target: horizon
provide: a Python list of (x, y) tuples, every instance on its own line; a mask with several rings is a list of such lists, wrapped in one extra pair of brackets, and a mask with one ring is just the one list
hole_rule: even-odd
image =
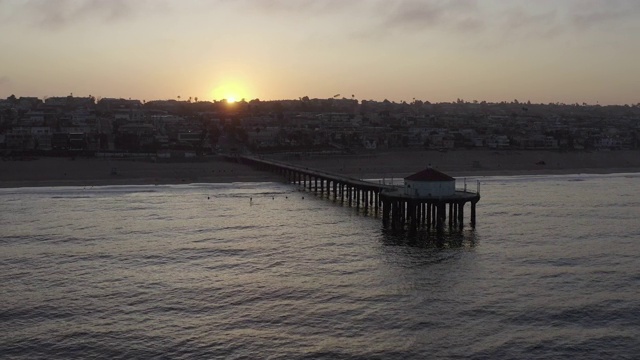
[(632, 77), (640, 56), (640, 2), (629, 0), (566, 0), (516, 1), (368, 0), (343, 1), (279, 0), (153, 1), (59, 0), (37, 1), (2, 0), (0, 4), (0, 30), (9, 35), (0, 39), (1, 48), (12, 50), (0, 57), (0, 98), (27, 96), (41, 98), (79, 94), (101, 98), (130, 98), (148, 101), (197, 98), (201, 101), (255, 99), (265, 101), (294, 100), (304, 96), (321, 99), (340, 97), (374, 101), (452, 103), (459, 99), (489, 103), (518, 102), (606, 105), (623, 105), (640, 103), (640, 84)]
[[(64, 98), (68, 97), (79, 98), (93, 98), (96, 104), (101, 100), (105, 99), (116, 100), (139, 101), (144, 105), (153, 102), (163, 102), (172, 101), (192, 104), (199, 103), (227, 103), (232, 104), (245, 102), (249, 103), (253, 101), (268, 102), (291, 101), (304, 101), (303, 97), (284, 99), (262, 99), (258, 98), (248, 99), (244, 98), (240, 99), (210, 99), (178, 98), (150, 99), (127, 98), (115, 96), (73, 95), (75, 94), (46, 96), (45, 97), (31, 96), (27, 94), (21, 95), (12, 94), (5, 98), (0, 98), (0, 100), (7, 100), (14, 96), (16, 100), (23, 98), (35, 98), (44, 102), (50, 98)], [(504, 100), (500, 101), (495, 101), (456, 99), (459, 100), (437, 102), (426, 99), (412, 99), (411, 102), (404, 101), (407, 105), (411, 105), (416, 101), (420, 101), (426, 105), (430, 104), (434, 105), (441, 104), (500, 105), (504, 104), (534, 106), (534, 105), (543, 106), (597, 106), (606, 107), (610, 106), (614, 107), (619, 106), (640, 107), (640, 103), (622, 104), (612, 104), (568, 103), (559, 102), (539, 103), (527, 101), (521, 101), (517, 99), (509, 101)], [(327, 98), (318, 98), (308, 97), (308, 101), (319, 100), (347, 100), (354, 101), (358, 104), (365, 102), (374, 102), (381, 103), (388, 101), (393, 104), (400, 105), (404, 102), (385, 99), (361, 99), (335, 96)]]

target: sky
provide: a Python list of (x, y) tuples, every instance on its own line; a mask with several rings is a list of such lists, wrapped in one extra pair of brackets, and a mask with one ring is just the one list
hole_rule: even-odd
[(539, 103), (637, 104), (640, 100), (640, 0), (189, 0), (0, 0), (0, 96), (84, 96), (133, 98), (143, 100), (197, 98), (201, 100), (242, 99), (276, 100), (281, 99), (341, 97), (370, 100), (450, 102), (459, 98), (468, 101), (528, 101)]

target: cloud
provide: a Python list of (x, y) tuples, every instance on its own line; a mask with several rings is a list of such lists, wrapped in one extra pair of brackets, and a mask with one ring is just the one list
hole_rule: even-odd
[(468, 17), (460, 20), (456, 25), (456, 29), (462, 32), (468, 32), (479, 31), (484, 29), (486, 25), (484, 20), (477, 18), (472, 17)]
[(463, 23), (469, 24), (475, 22), (474, 28), (483, 22), (473, 14), (479, 9), (476, 0), (462, 0), (446, 2), (436, 1), (402, 0), (404, 1), (387, 2), (388, 5), (382, 5), (383, 14), (387, 14), (383, 24), (389, 28), (412, 29), (418, 30), (451, 24), (455, 25)]
[[(145, 0), (28, 0), (18, 5), (14, 5), (11, 9), (15, 13), (7, 19), (23, 19), (39, 28), (46, 30), (58, 30), (73, 26), (80, 23), (89, 22), (111, 23), (120, 22), (134, 17), (143, 11), (164, 6), (164, 0), (153, 1)], [(4, 3), (0, 1), (0, 7)]]
[(437, 0), (381, 0), (374, 6), (369, 8), (367, 14), (369, 26), (357, 36), (363, 39), (369, 38), (378, 39), (390, 36), (402, 36), (435, 31), (443, 31), (454, 34), (464, 34), (483, 31), (487, 26), (486, 20), (481, 17), (482, 12), (476, 0), (441, 1)]
[(29, 0), (25, 6), (26, 9), (32, 17), (37, 26), (49, 30), (56, 30), (90, 19), (96, 19), (106, 22), (110, 22), (123, 19), (131, 15), (132, 8), (124, 0)]
[(579, 29), (590, 29), (600, 27), (608, 27), (627, 20), (637, 21), (640, 11), (640, 1), (634, 0), (612, 0), (608, 1), (586, 0), (581, 1), (574, 1), (572, 5), (569, 9), (570, 12), (569, 17), (572, 24)]
[(548, 8), (536, 11), (526, 10), (520, 7), (505, 9), (499, 18), (503, 20), (498, 22), (500, 32), (507, 38), (517, 38), (526, 39), (537, 38), (550, 39), (558, 36), (567, 31), (566, 22), (559, 15), (559, 9), (555, 8)]
[[(433, 0), (218, 0), (217, 4), (227, 4), (240, 5), (242, 9), (266, 16), (277, 14), (295, 16), (326, 16), (343, 15), (361, 23), (367, 23), (372, 27), (386, 31), (390, 30), (407, 31), (419, 31), (438, 26), (446, 26), (452, 29), (462, 31), (476, 30), (484, 26), (484, 22), (474, 11), (478, 9), (477, 0), (457, 0), (453, 1)], [(363, 29), (367, 31), (372, 29)]]
[(11, 80), (8, 76), (0, 76), (0, 86), (9, 85), (10, 85), (12, 81)]
[(561, 38), (566, 34), (574, 39), (584, 36), (584, 32), (588, 30), (613, 35), (620, 33), (620, 28), (629, 23), (634, 24), (640, 15), (640, 1), (634, 0), (567, 0), (562, 2), (541, 0), (535, 4), (530, 2), (518, 1), (511, 2), (509, 7), (502, 8), (497, 17), (496, 30), (503, 35), (501, 40), (526, 40), (539, 39), (548, 40)]
[(365, 7), (377, 0), (215, 0), (209, 3), (215, 8), (219, 8), (219, 5), (229, 5), (237, 8), (238, 11), (261, 16), (290, 16), (299, 17), (303, 19), (310, 17), (326, 16), (346, 14), (353, 14), (357, 16), (359, 8)]
[(504, 40), (523, 40), (540, 39), (547, 40), (560, 38), (564, 35), (578, 35), (586, 30), (615, 34), (626, 25), (635, 25), (640, 17), (640, 0), (538, 0), (534, 1), (528, 0), (492, 1), (462, 0), (449, 1), (439, 0), (380, 0), (375, 10), (371, 14), (373, 33), (377, 36), (388, 34), (395, 35), (417, 34), (434, 31), (442, 31), (452, 34), (468, 34), (477, 39), (484, 38), (488, 41), (500, 38)]
[(363, 1), (358, 0), (352, 0), (348, 1), (342, 0), (323, 0), (321, 1), (315, 0), (259, 0), (245, 0), (244, 3), (256, 10), (266, 12), (304, 13), (337, 13), (347, 8), (355, 6)]

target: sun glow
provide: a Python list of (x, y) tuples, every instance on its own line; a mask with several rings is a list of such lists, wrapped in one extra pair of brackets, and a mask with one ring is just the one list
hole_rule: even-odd
[(217, 87), (212, 91), (212, 95), (215, 100), (225, 100), (229, 103), (233, 103), (241, 100), (242, 99), (247, 99), (247, 93), (246, 88), (237, 82), (229, 82), (221, 85)]

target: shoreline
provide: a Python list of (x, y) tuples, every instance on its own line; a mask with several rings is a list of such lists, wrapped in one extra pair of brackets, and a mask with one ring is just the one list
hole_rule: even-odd
[[(577, 168), (575, 169), (553, 170), (527, 171), (521, 170), (475, 171), (447, 172), (447, 174), (457, 179), (466, 178), (501, 177), (542, 176), (585, 175), (604, 175), (627, 174), (633, 174), (640, 173), (640, 168)], [(383, 178), (379, 174), (367, 174), (366, 179), (376, 179)], [(394, 179), (399, 179), (408, 176), (404, 173), (400, 173), (396, 174), (392, 174)], [(388, 173), (385, 178), (391, 178)]]
[(226, 161), (221, 157), (215, 157), (206, 161), (190, 162), (159, 162), (124, 159), (112, 159), (80, 158), (73, 160), (69, 158), (40, 158), (35, 160), (21, 161), (0, 161), (0, 188), (75, 186), (145, 185), (157, 185), (203, 183), (262, 182), (281, 180), (277, 175), (256, 170), (244, 165)]
[[(497, 176), (526, 176), (640, 173), (640, 151), (625, 151), (590, 153), (558, 153), (541, 151), (523, 152), (501, 152), (460, 150), (443, 153), (428, 151), (393, 151), (363, 155), (320, 157), (300, 159), (272, 158), (300, 166), (362, 179), (400, 179), (421, 170), (427, 164), (456, 178), (477, 178)], [(168, 185), (202, 183), (262, 182), (283, 182), (279, 175), (254, 169), (247, 165), (227, 161), (221, 156), (214, 156), (205, 161), (193, 162), (161, 162), (115, 159), (93, 159), (43, 158), (27, 161), (0, 161), (0, 188), (79, 186), (147, 185)], [(538, 165), (536, 159), (545, 159), (545, 165)]]
[[(172, 179), (133, 179), (129, 178), (119, 179), (70, 180), (10, 181), (0, 181), (0, 189), (38, 188), (43, 187), (91, 187), (114, 186), (148, 186), (206, 184), (256, 183), (271, 182), (283, 182), (282, 178), (266, 174), (258, 176), (219, 177), (203, 178), (192, 181), (179, 181)], [(640, 174), (640, 169), (568, 169), (564, 171), (531, 172), (517, 171), (478, 172), (450, 173), (451, 176), (459, 180), (463, 178), (477, 179), (495, 177), (517, 177), (522, 176), (527, 177), (532, 176), (545, 177), (543, 176), (596, 175)], [(364, 180), (378, 180), (383, 179), (396, 181), (405, 178), (404, 174), (397, 174), (393, 176), (377, 174), (365, 174)]]

